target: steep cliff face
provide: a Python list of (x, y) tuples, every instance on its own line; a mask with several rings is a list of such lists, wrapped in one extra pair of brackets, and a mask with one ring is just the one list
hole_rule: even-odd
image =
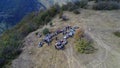
[(80, 1), (78, 0), (1, 0), (0, 3), (0, 34), (4, 31), (10, 28), (15, 25), (26, 15), (34, 11), (39, 11), (41, 9), (46, 9), (55, 4), (59, 4), (60, 5), (68, 3), (66, 2), (71, 2)]
[(79, 0), (38, 0), (38, 1), (48, 8), (53, 5), (56, 4), (62, 5), (68, 3), (66, 2), (70, 2), (81, 1)]
[(9, 28), (13, 26), (19, 22), (23, 17), (29, 13), (34, 12), (32, 11), (37, 11), (41, 8), (45, 8), (43, 5), (36, 0), (0, 0), (0, 33)]

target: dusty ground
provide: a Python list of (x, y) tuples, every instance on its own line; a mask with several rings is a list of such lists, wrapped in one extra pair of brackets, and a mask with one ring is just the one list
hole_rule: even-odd
[[(54, 25), (55, 26), (51, 27), (48, 25), (42, 28), (42, 29), (38, 29), (38, 30), (29, 34), (25, 39), (25, 45), (23, 53), (16, 59), (14, 60), (12, 64), (12, 68), (120, 68), (120, 38), (117, 37), (112, 34), (113, 31), (120, 29), (120, 10), (112, 11), (101, 11), (85, 10), (81, 10), (81, 14), (77, 15), (74, 14), (70, 12), (65, 12), (65, 16), (66, 14), (68, 16), (70, 20), (66, 22), (61, 21), (58, 17), (57, 15), (53, 21)], [(91, 54), (81, 54), (77, 53), (74, 49), (74, 39), (69, 39), (69, 43), (66, 45), (66, 49), (62, 51), (62, 50), (59, 51), (54, 48), (54, 42), (52, 42), (51, 46), (48, 46), (46, 45), (41, 48), (38, 48), (38, 43), (41, 39), (42, 38), (38, 38), (35, 34), (37, 32), (41, 32), (42, 30), (44, 28), (47, 27), (54, 30), (55, 29), (64, 27), (66, 25), (76, 25), (84, 29), (87, 34), (95, 41), (95, 45), (94, 46), (98, 49), (95, 53)]]

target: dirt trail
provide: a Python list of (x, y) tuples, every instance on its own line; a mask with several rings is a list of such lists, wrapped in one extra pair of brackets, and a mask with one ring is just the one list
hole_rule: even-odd
[[(83, 67), (79, 61), (74, 57), (74, 53), (75, 53), (73, 49), (73, 45), (70, 45), (74, 42), (70, 42), (68, 45), (70, 46), (64, 51), (66, 52), (64, 52), (68, 60), (69, 68), (82, 68), (80, 67), (84, 68), (86, 67)], [(75, 40), (70, 40), (73, 41)]]
[[(61, 21), (57, 15), (52, 21), (54, 26), (52, 27), (48, 26), (50, 25), (45, 26), (41, 29), (39, 29), (36, 31), (29, 34), (25, 39), (25, 45), (23, 53), (16, 59), (14, 60), (12, 64), (12, 68), (120, 68), (120, 45), (119, 47), (120, 42), (120, 38), (117, 37), (112, 34), (113, 31), (118, 29), (120, 26), (120, 10), (112, 11), (102, 11), (84, 10), (82, 8), (81, 13), (82, 14), (77, 15), (70, 12), (65, 12), (63, 13), (71, 19), (67, 21)], [(84, 29), (86, 34), (87, 34), (94, 40), (95, 44), (94, 46), (99, 50), (92, 54), (81, 54), (76, 52), (74, 48), (74, 39), (72, 38), (68, 40), (70, 42), (64, 47), (66, 47), (65, 50), (61, 51), (59, 51), (54, 48), (54, 43), (56, 42), (52, 42), (51, 46), (44, 45), (42, 48), (38, 48), (38, 44), (41, 39), (36, 36), (35, 35), (36, 32), (41, 32), (43, 28), (44, 28), (47, 27), (51, 29), (52, 30), (60, 28), (62, 28), (67, 25), (78, 26)]]

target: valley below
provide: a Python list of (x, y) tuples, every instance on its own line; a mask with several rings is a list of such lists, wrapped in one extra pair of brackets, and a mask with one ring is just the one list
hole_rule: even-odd
[(0, 3), (0, 34), (1, 34), (5, 31), (13, 27), (20, 22), (21, 22), (22, 18), (23, 20), (25, 16), (28, 15), (33, 12), (39, 12), (41, 10), (45, 10), (49, 8), (55, 4), (58, 4), (62, 6), (62, 4), (67, 4), (65, 3), (78, 1), (80, 0), (60, 0), (62, 1), (56, 0), (16, 0), (18, 1), (14, 0), (10, 1), (11, 0), (1, 0)]

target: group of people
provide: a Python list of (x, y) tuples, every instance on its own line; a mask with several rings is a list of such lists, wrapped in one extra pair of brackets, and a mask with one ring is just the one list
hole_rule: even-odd
[[(67, 39), (74, 36), (75, 32), (75, 30), (79, 28), (80, 27), (74, 26), (75, 27), (67, 26), (66, 27), (62, 28), (64, 29), (58, 30), (52, 33), (48, 33), (43, 39), (41, 42), (40, 41), (38, 46), (41, 47), (45, 44), (43, 43), (47, 43), (49, 46), (52, 41), (55, 36), (56, 43), (55, 44), (55, 48), (58, 49), (64, 49), (65, 45), (68, 43)], [(63, 35), (63, 37), (60, 41), (57, 36), (59, 34), (62, 33)]]

